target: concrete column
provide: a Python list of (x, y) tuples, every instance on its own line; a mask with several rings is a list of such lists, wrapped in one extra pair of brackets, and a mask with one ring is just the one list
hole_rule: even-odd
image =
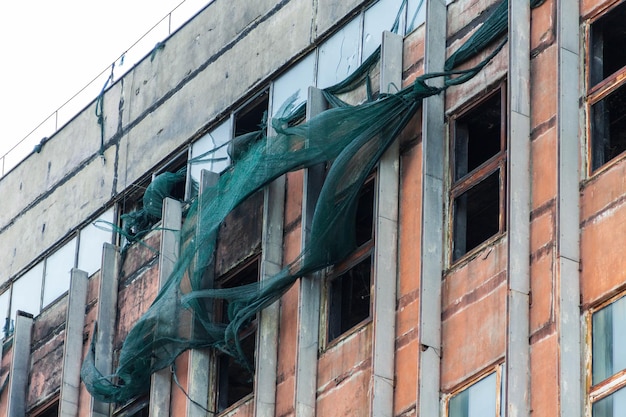
[[(299, 312), (300, 322), (297, 345), (296, 360), (296, 381), (295, 408), (297, 417), (315, 417), (316, 413), (317, 370), (320, 318), (319, 313), (321, 301), (321, 273), (319, 272), (302, 278), (300, 282), (300, 291)], [(315, 206), (323, 183), (324, 173), (324, 166), (322, 164), (305, 170), (302, 209), (302, 250), (306, 250), (310, 237), (310, 230)], [(328, 106), (320, 89), (310, 87), (308, 92), (307, 109), (307, 120), (325, 110)]]
[(559, 299), (558, 320), (559, 348), (559, 377), (561, 405), (560, 412), (561, 417), (582, 417), (583, 401), (581, 395), (583, 388), (581, 345), (582, 341), (580, 321), (580, 272), (580, 254), (579, 229), (580, 221), (579, 182), (580, 176), (579, 147), (579, 108), (580, 86), (579, 27), (579, 0), (564, 1), (557, 2), (558, 82), (558, 113), (557, 117), (558, 135), (558, 173), (557, 234)]
[[(255, 390), (255, 417), (271, 417), (275, 416), (276, 400), (276, 388), (279, 320), (280, 305), (278, 301), (259, 312), (259, 322), (257, 334), (257, 347)], [(263, 223), (262, 236), (261, 282), (281, 271), (283, 256), (283, 233), (285, 194), (285, 176), (281, 176), (266, 187), (264, 191)]]
[[(179, 255), (180, 245), (180, 230), (182, 219), (182, 210), (181, 203), (171, 198), (165, 198), (163, 202), (162, 229), (162, 235), (160, 248), (159, 267), (159, 289), (161, 289), (173, 270)], [(166, 368), (154, 373), (151, 378), (149, 415), (152, 417), (170, 417), (170, 403), (172, 382), (170, 369)]]
[[(104, 375), (110, 375), (112, 371), (113, 347), (113, 341), (117, 311), (118, 283), (118, 275), (120, 256), (118, 249), (113, 245), (109, 243), (104, 243), (103, 247), (102, 264), (101, 268), (98, 301), (97, 324), (97, 334), (91, 337), (97, 337), (97, 342), (95, 348), (95, 367)], [(92, 398), (91, 411), (91, 416), (96, 417), (108, 417), (110, 413), (110, 404), (97, 401)]]
[[(441, 284), (443, 264), (443, 199), (445, 194), (444, 179), (444, 170), (446, 166), (445, 151), (444, 98), (442, 93), (423, 100), (422, 145), (422, 192), (421, 249), (419, 338), (421, 347), (419, 358), (418, 416), (440, 416), (439, 390), (440, 385), (441, 337)], [(425, 45), (424, 67), (426, 73), (443, 71), (446, 46), (446, 3), (441, 0), (428, 0), (426, 4)]]
[(25, 417), (26, 411), (27, 390), (30, 366), (31, 338), (31, 332), (33, 321), (33, 315), (18, 310), (16, 318), (15, 329), (13, 337), (13, 350), (9, 374), (10, 379), (9, 384), (7, 414), (8, 417)]
[[(205, 408), (209, 409), (209, 398), (208, 394), (209, 386), (210, 352), (208, 349), (192, 349), (189, 355), (188, 384), (187, 417), (202, 417), (206, 416), (206, 411), (201, 408), (198, 404)], [(215, 185), (219, 178), (219, 174), (202, 169), (199, 191), (198, 224), (198, 230), (201, 230), (202, 224), (200, 215), (203, 203), (202, 197), (204, 190)], [(204, 271), (203, 280), (203, 284), (205, 288), (209, 288), (213, 287), (214, 277), (214, 270), (211, 268)], [(192, 331), (203, 331), (194, 325)], [(210, 306), (207, 310), (211, 311)]]
[(510, 0), (509, 5), (509, 66), (508, 89), (508, 161), (507, 172), (508, 216), (507, 315), (506, 382), (506, 417), (530, 416), (530, 371), (529, 348), (529, 300), (530, 278), (530, 244), (529, 240), (530, 206), (530, 75), (530, 8), (528, 0)]
[(60, 391), (59, 412), (59, 417), (78, 417), (78, 411), (80, 388), (80, 372), (83, 349), (83, 333), (85, 322), (85, 317), (88, 283), (88, 273), (75, 268), (71, 272), (71, 276), (65, 325), (65, 333), (61, 387)]
[[(373, 325), (373, 350), (371, 410), (371, 416), (393, 416), (393, 398), (395, 359), (395, 332), (397, 277), (397, 263), (399, 184), (399, 144), (397, 139), (381, 158), (378, 166), (375, 229), (374, 275), (375, 279)], [(381, 93), (387, 93), (394, 88), (400, 88), (402, 79), (403, 36), (384, 31), (382, 39), (380, 89)]]

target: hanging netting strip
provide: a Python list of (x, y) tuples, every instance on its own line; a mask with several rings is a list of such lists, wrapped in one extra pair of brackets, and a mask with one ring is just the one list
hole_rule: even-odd
[[(334, 96), (369, 81), (369, 74), (379, 61), (379, 50), (350, 79), (325, 91), (333, 107), (299, 125), (291, 126), (290, 121), (301, 118), (303, 107), (283, 106), (286, 113), (271, 121), (276, 135), (266, 137), (264, 129), (257, 133), (258, 139), (223, 172), (215, 186), (207, 188), (191, 202), (181, 232), (181, 254), (172, 273), (153, 303), (128, 334), (121, 349), (118, 366), (113, 375), (102, 375), (95, 366), (94, 356), (96, 332), (81, 371), (83, 381), (95, 399), (106, 402), (124, 402), (147, 391), (152, 373), (171, 365), (179, 354), (188, 349), (210, 347), (231, 355), (248, 367), (238, 338), (239, 330), (256, 317), (257, 313), (280, 298), (298, 278), (341, 261), (355, 249), (355, 219), (358, 194), (367, 177), (385, 151), (420, 108), (422, 99), (439, 93), (449, 86), (465, 81), (480, 71), (500, 50), (502, 43), (473, 68), (463, 71), (450, 71), (418, 77), (412, 85), (393, 94), (380, 94), (375, 100), (351, 107)], [(205, 270), (212, 270), (219, 226), (229, 213), (244, 200), (283, 174), (332, 161), (314, 211), (308, 248), (279, 273), (256, 284), (224, 289), (204, 288), (203, 279)], [(144, 211), (150, 216), (157, 216), (164, 194), (157, 192), (144, 199)], [(211, 300), (227, 300), (228, 316), (226, 323), (214, 322)], [(180, 181), (181, 172), (164, 176), (158, 189), (166, 189), (171, 181)], [(437, 77), (445, 77), (444, 87), (430, 87), (425, 81)], [(483, 25), (491, 25), (490, 20), (502, 17), (492, 15)], [(467, 57), (475, 56), (481, 51), (474, 49)]]

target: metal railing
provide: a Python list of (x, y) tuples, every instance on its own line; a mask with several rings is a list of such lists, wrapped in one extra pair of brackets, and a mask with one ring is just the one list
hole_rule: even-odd
[(97, 98), (105, 86), (108, 87), (121, 78), (127, 73), (156, 46), (185, 24), (200, 11), (206, 7), (213, 0), (182, 0), (179, 4), (129, 47), (114, 61), (95, 77), (85, 86), (54, 111), (4, 154), (0, 158), (0, 179), (29, 155), (40, 144), (60, 130), (87, 106)]

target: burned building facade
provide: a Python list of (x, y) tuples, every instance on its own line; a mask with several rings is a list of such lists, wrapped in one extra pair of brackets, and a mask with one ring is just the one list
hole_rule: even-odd
[[(0, 314), (5, 320), (0, 377), (0, 416), (75, 416), (466, 416), (618, 416), (626, 414), (626, 259), (621, 252), (626, 236), (624, 108), (626, 0), (519, 0), (237, 1), (214, 0), (29, 156), (0, 179), (0, 194), (5, 202), (0, 217)], [(239, 322), (227, 343), (191, 343), (210, 338), (199, 333), (214, 328), (227, 335), (239, 309), (254, 311)], [(168, 362), (154, 346), (157, 334), (173, 339), (158, 348), (186, 346)], [(330, 182), (335, 185), (335, 206), (325, 206)], [(202, 231), (211, 229), (211, 251), (206, 254)], [(293, 280), (274, 292), (272, 285), (286, 276)], [(208, 259), (194, 282), (198, 256)], [(206, 317), (190, 313), (195, 299)], [(295, 163), (270, 171), (289, 156)], [(336, 150), (325, 145), (353, 138)], [(148, 375), (133, 386), (129, 375)], [(356, 89), (340, 84), (358, 77)], [(236, 187), (213, 190), (230, 180)], [(366, 145), (350, 148), (357, 136)], [(219, 220), (212, 230), (204, 219)], [(309, 264), (313, 252), (323, 260)], [(295, 159), (305, 149), (310, 157)]]

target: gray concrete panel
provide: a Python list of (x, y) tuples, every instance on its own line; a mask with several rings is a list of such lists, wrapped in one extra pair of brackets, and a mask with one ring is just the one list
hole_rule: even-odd
[[(188, 381), (188, 386), (187, 390), (189, 397), (187, 401), (187, 417), (202, 417), (206, 416), (206, 412), (202, 407), (209, 409), (209, 375), (211, 355), (209, 349), (192, 349), (189, 356)], [(201, 175), (199, 191), (201, 197), (205, 189), (215, 185), (219, 179), (219, 174), (205, 170), (201, 170)], [(205, 288), (211, 288), (214, 284), (214, 269), (208, 268), (204, 273), (203, 279)], [(202, 199), (200, 196), (198, 212), (202, 212)], [(202, 327), (193, 325), (193, 331), (202, 331)], [(197, 231), (202, 229), (202, 222), (198, 219)], [(208, 312), (212, 310), (212, 305), (207, 308)]]
[(558, 284), (559, 303), (558, 316), (559, 340), (559, 380), (560, 398), (568, 400), (560, 401), (560, 417), (581, 417), (584, 406), (584, 368), (582, 364), (582, 347), (585, 337), (581, 334), (580, 323), (580, 204), (579, 181), (581, 174), (579, 155), (580, 146), (579, 127), (579, 98), (582, 94), (580, 85), (581, 73), (579, 50), (579, 1), (560, 1), (557, 4), (558, 78), (558, 203), (557, 221), (558, 239)]
[[(396, 140), (382, 157), (379, 163), (377, 177), (377, 192), (376, 199), (374, 271), (375, 287), (373, 297), (374, 301), (373, 350), (373, 361), (372, 365), (373, 381), (371, 404), (371, 416), (393, 416), (393, 398), (395, 359), (396, 300), (397, 286), (399, 187), (399, 144)], [(380, 91), (385, 92), (395, 91), (402, 83), (402, 73), (403, 37), (389, 32), (384, 32), (382, 37)]]
[(72, 269), (66, 317), (65, 338), (63, 346), (63, 357), (62, 374), (59, 405), (59, 417), (78, 417), (78, 412), (80, 389), (80, 379), (81, 361), (76, 358), (82, 358), (83, 348), (83, 333), (85, 322), (85, 317), (88, 283), (88, 273), (78, 269)]
[[(117, 311), (118, 285), (118, 276), (120, 257), (118, 249), (113, 245), (109, 243), (103, 243), (103, 249), (102, 262), (98, 295), (97, 332), (97, 341), (95, 349), (95, 367), (104, 375), (109, 375), (112, 371), (113, 349), (113, 341)], [(92, 398), (91, 411), (91, 416), (96, 417), (108, 417), (110, 413), (110, 404), (97, 401)]]
[(18, 310), (15, 322), (15, 330), (13, 336), (13, 350), (9, 373), (7, 417), (26, 417), (27, 391), (30, 367), (31, 333), (33, 322), (33, 316)]
[[(172, 272), (179, 255), (180, 245), (180, 235), (179, 231), (181, 227), (182, 217), (182, 207), (180, 202), (170, 198), (163, 199), (162, 230), (162, 234), (159, 255), (159, 288), (162, 288), (165, 283)], [(170, 417), (170, 404), (172, 381), (170, 368), (166, 368), (152, 374), (151, 378), (150, 395), (149, 415), (152, 417)]]
[[(300, 319), (296, 354), (295, 411), (296, 417), (314, 417), (316, 413), (317, 365), (320, 326), (321, 284), (322, 273), (318, 272), (310, 276), (302, 277), (300, 283), (299, 318)], [(324, 168), (322, 164), (305, 170), (304, 177), (302, 212), (302, 240), (301, 246), (304, 251), (309, 243), (310, 226), (312, 222), (314, 210), (323, 182), (324, 174)], [(311, 118), (325, 110), (328, 106), (320, 89), (310, 87), (308, 92), (307, 107), (307, 119)]]
[[(424, 99), (422, 110), (422, 219), (420, 288), (419, 337), (421, 348), (419, 356), (419, 369), (417, 401), (418, 405), (418, 416), (440, 416), (439, 389), (440, 385), (441, 337), (441, 284), (443, 265), (443, 214), (445, 151), (444, 100), (442, 94)], [(428, 0), (426, 4), (425, 43), (424, 69), (425, 73), (442, 71), (444, 66), (447, 17), (445, 0)]]
[(529, 240), (530, 206), (530, 91), (529, 87), (530, 69), (530, 9), (528, 0), (512, 0), (509, 4), (509, 43), (508, 112), (508, 164), (507, 168), (508, 220), (507, 228), (508, 236), (507, 295), (507, 323), (505, 413), (507, 417), (528, 417), (530, 413), (530, 361), (529, 330), (530, 245)]

